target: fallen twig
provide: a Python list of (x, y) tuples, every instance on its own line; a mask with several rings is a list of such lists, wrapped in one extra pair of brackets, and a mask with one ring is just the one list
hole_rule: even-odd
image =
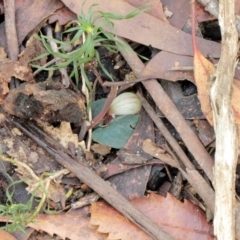
[(111, 90), (110, 93), (109, 93), (106, 101), (100, 113), (93, 119), (91, 124), (89, 128), (92, 128), (99, 124), (101, 122), (108, 111), (112, 102), (116, 96), (117, 94), (118, 87), (117, 86), (113, 86), (112, 88), (111, 86)]
[(10, 59), (16, 61), (18, 58), (19, 51), (18, 44), (18, 39), (16, 27), (15, 18), (15, 0), (4, 0), (5, 16), (5, 28), (7, 41), (8, 49), (8, 54)]
[[(5, 26), (6, 36), (8, 48), (8, 55), (11, 60), (16, 61), (18, 60), (19, 49), (18, 46), (18, 39), (16, 27), (15, 12), (15, 0), (4, 0), (5, 20)], [(18, 86), (19, 85), (19, 81), (17, 79), (13, 78), (12, 77), (10, 84), (10, 89), (12, 89)]]

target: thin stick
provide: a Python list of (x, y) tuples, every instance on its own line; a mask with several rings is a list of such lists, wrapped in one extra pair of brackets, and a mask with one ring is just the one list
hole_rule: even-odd
[[(47, 26), (46, 30), (47, 32), (47, 36), (50, 37), (49, 43), (51, 47), (54, 52), (58, 52), (58, 48), (57, 44), (53, 41), (51, 39), (53, 38), (53, 34), (52, 29), (50, 26)], [(63, 85), (66, 88), (68, 88), (70, 84), (70, 82), (66, 68), (60, 68), (59, 71), (60, 71)], [(56, 63), (60, 62), (62, 61), (57, 59)]]
[(94, 127), (101, 122), (104, 117), (108, 111), (112, 102), (116, 96), (117, 94), (118, 87), (114, 86), (113, 88), (112, 86), (110, 93), (109, 93), (106, 101), (103, 107), (103, 108), (99, 114), (93, 119), (90, 127), (88, 128), (92, 128)]
[(124, 86), (132, 84), (133, 86), (136, 83), (148, 80), (155, 78), (159, 78), (158, 77), (150, 76), (146, 77), (145, 77), (132, 80), (128, 80), (117, 82), (105, 82), (104, 81), (103, 86), (113, 87), (111, 86)]
[[(8, 49), (8, 54), (10, 59), (14, 61), (17, 61), (18, 59), (19, 50), (18, 45), (18, 39), (16, 27), (15, 10), (15, 0), (4, 0), (5, 16), (5, 26), (6, 34)], [(10, 89), (12, 89), (19, 86), (19, 80), (14, 78), (12, 78), (10, 84)]]
[(18, 46), (18, 38), (16, 29), (16, 25), (15, 20), (16, 22), (15, 15), (15, 0), (4, 0), (5, 16), (5, 21), (6, 35), (8, 47), (8, 54), (10, 59), (16, 61), (18, 58), (19, 51)]

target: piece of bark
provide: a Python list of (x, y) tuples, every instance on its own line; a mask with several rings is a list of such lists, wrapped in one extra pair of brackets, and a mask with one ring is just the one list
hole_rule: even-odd
[(21, 84), (21, 86), (16, 89), (11, 90), (4, 102), (3, 108), (10, 114), (26, 119), (33, 119), (38, 120), (39, 118), (44, 121), (51, 122), (56, 122), (65, 121), (74, 123), (78, 123), (82, 121), (85, 117), (85, 111), (84, 100), (72, 91), (68, 89), (64, 89), (56, 90), (55, 89), (47, 90), (48, 86), (46, 82), (42, 83), (32, 84)]

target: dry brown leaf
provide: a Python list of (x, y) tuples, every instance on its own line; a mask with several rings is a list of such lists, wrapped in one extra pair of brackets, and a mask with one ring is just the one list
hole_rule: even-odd
[(213, 119), (211, 107), (210, 103), (209, 90), (209, 82), (211, 74), (215, 71), (215, 68), (213, 64), (208, 60), (196, 49), (194, 56), (194, 72), (195, 84), (197, 85), (198, 93), (198, 97), (201, 103), (201, 107), (202, 111), (210, 124), (212, 125), (213, 123)]
[[(27, 190), (28, 192), (33, 193), (33, 195), (37, 197), (42, 198), (46, 191), (48, 195), (47, 197), (51, 199), (55, 202), (61, 202), (64, 206), (66, 198), (65, 193), (63, 186), (55, 182), (50, 180), (51, 176), (46, 177), (45, 179), (41, 179), (28, 167), (23, 163), (18, 162), (20, 161), (15, 160), (15, 165), (17, 166), (16, 170), (20, 175), (19, 177), (28, 185)], [(69, 171), (65, 169), (59, 170), (59, 175), (61, 176), (68, 173)], [(46, 181), (50, 181), (49, 187), (45, 189), (40, 186), (42, 186), (46, 187)], [(54, 174), (55, 176), (58, 172), (55, 172)]]
[[(195, 240), (197, 239), (206, 240), (214, 239), (212, 224), (206, 222), (204, 211), (202, 211), (196, 206), (186, 200), (183, 203), (178, 200), (169, 194), (168, 194), (166, 198), (152, 193), (147, 197), (143, 197), (133, 200), (132, 203), (144, 213), (153, 221), (158, 224), (161, 228), (178, 240)], [(97, 202), (92, 204), (91, 213), (91, 224), (99, 226), (98, 231), (104, 233), (109, 233), (109, 239), (118, 239), (127, 240), (132, 239), (145, 240), (152, 239), (118, 212), (104, 202)]]
[(168, 19), (171, 25), (179, 29), (182, 29), (186, 24), (186, 23), (190, 16), (190, 13), (191, 5), (190, 5), (188, 0), (177, 0), (179, 1), (171, 0), (163, 0), (161, 1), (164, 8), (173, 13), (173, 15), (169, 18)]
[(17, 240), (14, 236), (7, 232), (3, 230), (0, 230), (0, 239), (5, 240)]
[(150, 60), (145, 67), (142, 72), (143, 76), (154, 76), (157, 78), (163, 79), (165, 80), (176, 81), (188, 79), (190, 81), (194, 81), (193, 71), (189, 71), (177, 70), (173, 71), (171, 69), (176, 67), (176, 63), (177, 61), (177, 66), (178, 68), (182, 69), (183, 68), (189, 68), (190, 66), (190, 70), (193, 70), (193, 57), (175, 54), (163, 51), (161, 51)]
[(105, 145), (94, 143), (96, 144), (92, 144), (91, 146), (91, 150), (95, 153), (100, 154), (98, 155), (104, 156), (110, 153), (111, 152), (111, 148)]
[(36, 221), (27, 225), (37, 230), (38, 231), (44, 231), (50, 234), (51, 235), (56, 234), (62, 238), (65, 239), (67, 238), (71, 240), (102, 240), (107, 239), (107, 235), (105, 234), (98, 233), (94, 228), (89, 225), (89, 218), (79, 215), (64, 214), (62, 215), (59, 214), (53, 215), (40, 214), (35, 220)]
[(26, 66), (22, 66), (19, 62), (10, 60), (11, 59), (6, 58), (6, 54), (3, 48), (1, 46), (0, 49), (0, 105), (3, 101), (4, 95), (6, 95), (9, 91), (8, 84), (11, 80), (12, 75), (13, 76), (20, 79), (24, 81), (32, 82), (34, 81), (31, 69), (30, 68)]
[(85, 151), (84, 145), (78, 141), (78, 135), (73, 133), (71, 127), (70, 123), (62, 121), (59, 128), (53, 126), (45, 122), (39, 121), (38, 120), (38, 124), (43, 128), (45, 132), (58, 141), (63, 147), (68, 148), (68, 143), (70, 142), (74, 144), (76, 149), (78, 145), (79, 146), (83, 148)]
[[(210, 124), (213, 125), (212, 111), (211, 107), (211, 103), (209, 93), (209, 82), (211, 74), (215, 71), (215, 68), (213, 64), (208, 60), (198, 51), (197, 50), (194, 56), (194, 72), (195, 84), (197, 85), (198, 93), (198, 97), (201, 103), (201, 108), (205, 116)], [(233, 110), (235, 117), (235, 122), (240, 125), (240, 106), (239, 102), (240, 94), (240, 84), (238, 80), (234, 80), (233, 83), (232, 102), (231, 100)]]
[[(26, 47), (27, 48), (23, 51), (21, 53), (19, 56), (19, 62), (24, 66), (28, 66), (30, 60), (31, 60), (37, 57), (46, 52), (46, 50), (43, 45), (42, 43), (37, 36), (37, 34), (33, 34), (27, 42)], [(30, 63), (33, 64), (42, 66), (46, 63), (47, 57), (44, 57), (40, 59), (32, 62)]]

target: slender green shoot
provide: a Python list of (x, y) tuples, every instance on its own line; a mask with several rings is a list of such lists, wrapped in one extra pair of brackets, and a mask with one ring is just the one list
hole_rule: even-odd
[[(64, 33), (72, 34), (73, 35), (72, 39), (67, 42), (56, 40), (58, 39), (51, 38), (40, 33), (40, 37), (42, 42), (48, 53), (61, 60), (61, 61), (52, 66), (47, 68), (35, 65), (32, 65), (32, 67), (39, 68), (46, 70), (56, 70), (61, 68), (65, 68), (70, 65), (72, 66), (72, 72), (70, 77), (74, 77), (77, 84), (79, 81), (79, 70), (85, 71), (81, 66), (90, 61), (95, 57), (103, 71), (109, 78), (113, 80), (112, 76), (105, 68), (101, 63), (99, 55), (97, 49), (100, 45), (106, 47), (109, 51), (114, 53), (118, 52), (117, 44), (119, 44), (126, 49), (131, 50), (125, 43), (115, 37), (114, 32), (114, 25), (113, 20), (119, 20), (132, 18), (150, 8), (150, 4), (145, 4), (140, 7), (135, 9), (131, 12), (124, 16), (122, 15), (108, 12), (98, 11), (94, 11), (94, 7), (98, 4), (93, 4), (88, 11), (86, 15), (83, 11), (77, 17), (77, 21), (73, 21), (74, 26), (67, 29)], [(73, 44), (86, 35), (86, 38), (78, 48), (70, 53), (66, 53), (64, 49), (70, 44)], [(52, 41), (58, 44), (58, 52), (54, 52), (50, 46), (49, 41)], [(86, 84), (90, 92), (91, 91), (89, 82), (87, 77), (86, 79)], [(46, 57), (46, 53), (45, 53), (32, 60), (33, 61), (42, 57)], [(106, 28), (110, 29), (112, 33), (105, 31)]]

